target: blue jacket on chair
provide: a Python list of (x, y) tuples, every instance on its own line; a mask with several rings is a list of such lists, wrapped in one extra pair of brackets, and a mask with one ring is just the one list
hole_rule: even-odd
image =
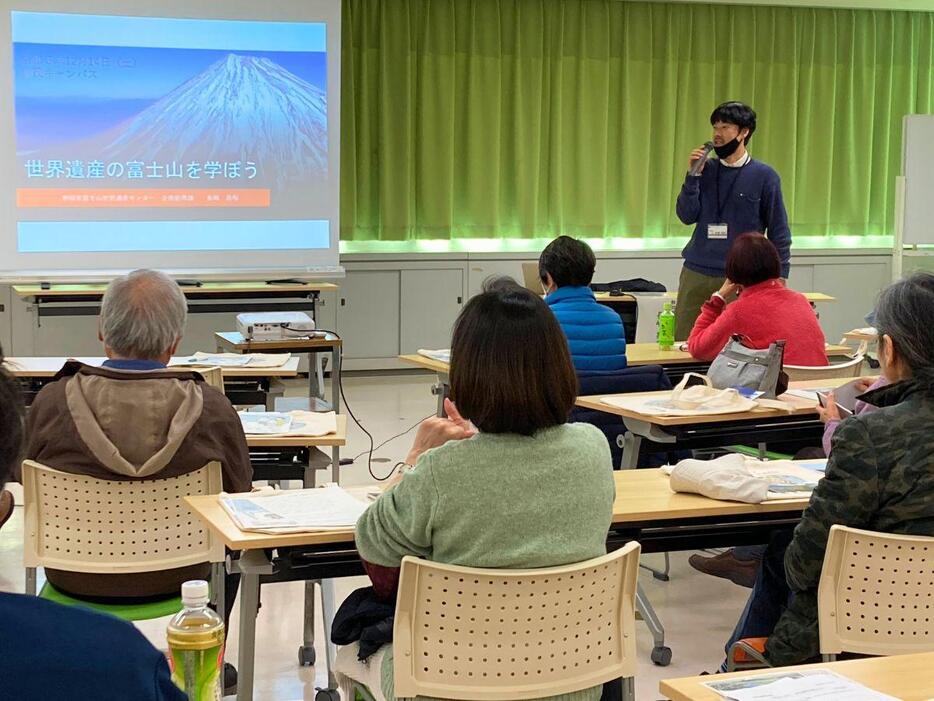
[(590, 287), (575, 287), (567, 286), (556, 290), (545, 297), (545, 301), (555, 315), (567, 339), (576, 372), (621, 370), (627, 367), (625, 332), (620, 316), (610, 308), (597, 302)]

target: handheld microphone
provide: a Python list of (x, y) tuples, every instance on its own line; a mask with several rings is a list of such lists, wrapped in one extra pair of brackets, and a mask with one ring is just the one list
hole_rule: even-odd
[(699, 176), (709, 155), (714, 149), (714, 144), (710, 141), (706, 141), (703, 147), (704, 151), (702, 156), (693, 163), (689, 171), (689, 175), (695, 177)]

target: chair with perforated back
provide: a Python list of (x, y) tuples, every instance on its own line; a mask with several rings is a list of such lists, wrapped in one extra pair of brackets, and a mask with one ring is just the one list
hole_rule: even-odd
[[(825, 661), (831, 661), (842, 652), (870, 655), (906, 654), (934, 649), (934, 537), (901, 535), (869, 531), (834, 525), (830, 530), (818, 588), (818, 615), (820, 651)], [(769, 665), (764, 656), (766, 638), (750, 638), (736, 642), (728, 655), (728, 671)]]
[[(533, 699), (587, 689), (623, 677), (623, 698), (632, 699), (635, 668), (635, 601), (640, 545), (633, 541), (613, 553), (576, 564), (532, 570), (482, 569), (439, 564), (411, 557), (403, 558), (393, 631), (395, 697), (402, 700), (422, 696), (482, 701)], [(354, 687), (345, 678), (342, 689)]]
[[(182, 501), (182, 496), (216, 494), (222, 490), (221, 463), (212, 462), (193, 472), (171, 478), (117, 481), (67, 473), (27, 460), (23, 464), (24, 508), (24, 558), (27, 594), (36, 595), (36, 567), (44, 567), (74, 572), (101, 574), (129, 574), (171, 569), (208, 562), (212, 564), (212, 601), (224, 605), (224, 543), (202, 526)], [(46, 583), (39, 595), (63, 603), (80, 605), (116, 615), (127, 620), (144, 620), (174, 613), (182, 607), (178, 598), (147, 604), (98, 604), (71, 598)]]
[(836, 378), (859, 377), (864, 359), (864, 355), (858, 354), (851, 359), (842, 363), (824, 366), (801, 366), (784, 364), (783, 369), (787, 374), (790, 381), (813, 380), (831, 379)]
[(860, 530), (837, 525), (831, 528), (818, 591), (818, 613), (821, 653), (826, 661), (843, 652), (873, 655), (891, 655), (934, 650), (934, 537), (899, 535)]

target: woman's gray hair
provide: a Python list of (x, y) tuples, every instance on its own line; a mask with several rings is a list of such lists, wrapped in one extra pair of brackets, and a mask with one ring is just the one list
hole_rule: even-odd
[(889, 335), (897, 353), (908, 366), (915, 377), (934, 377), (934, 273), (918, 272), (889, 286), (882, 291), (875, 312), (875, 323), (879, 336)]
[(136, 359), (154, 359), (164, 354), (183, 335), (187, 316), (187, 304), (183, 293), (176, 282), (162, 272), (144, 269), (140, 269), (115, 279), (109, 285), (103, 297), (100, 315), (101, 334), (105, 344), (121, 356)]

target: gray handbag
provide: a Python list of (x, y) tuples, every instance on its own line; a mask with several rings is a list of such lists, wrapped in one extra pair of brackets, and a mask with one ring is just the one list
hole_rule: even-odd
[(763, 397), (772, 399), (787, 390), (788, 382), (787, 374), (782, 371), (785, 340), (779, 340), (771, 343), (767, 349), (758, 350), (747, 347), (743, 342), (745, 337), (737, 334), (732, 336), (718, 356), (713, 360), (707, 374), (713, 386), (718, 389), (735, 388), (746, 388), (750, 390), (763, 392)]

